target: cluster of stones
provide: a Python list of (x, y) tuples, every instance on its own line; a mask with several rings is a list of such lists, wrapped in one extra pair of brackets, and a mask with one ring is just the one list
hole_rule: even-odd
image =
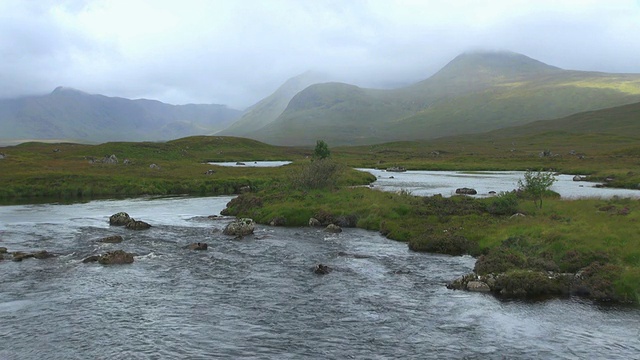
[(561, 273), (546, 271), (524, 270), (520, 271), (494, 274), (479, 275), (475, 273), (471, 273), (463, 276), (447, 284), (447, 288), (455, 290), (463, 290), (475, 292), (485, 292), (509, 298), (532, 298), (544, 296), (570, 295), (589, 296), (595, 295), (596, 290), (591, 288), (580, 270), (578, 273)]
[(135, 230), (139, 230), (150, 229), (151, 225), (143, 221), (139, 221), (132, 218), (125, 212), (120, 212), (111, 216), (109, 220), (110, 225), (117, 226), (124, 226), (129, 229)]
[(40, 259), (47, 259), (55, 256), (55, 255), (45, 250), (33, 252), (25, 252), (19, 251), (13, 252), (9, 252), (6, 247), (0, 247), (0, 261), (4, 260), (6, 255), (11, 255), (11, 260), (14, 261), (19, 262), (25, 259), (31, 258)]

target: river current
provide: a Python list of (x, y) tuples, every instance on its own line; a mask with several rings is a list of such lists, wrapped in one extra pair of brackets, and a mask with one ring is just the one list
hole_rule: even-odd
[[(410, 252), (404, 243), (391, 241), (374, 232), (350, 228), (335, 236), (313, 228), (280, 228), (258, 225), (254, 234), (238, 241), (221, 233), (230, 218), (212, 219), (207, 216), (218, 214), (232, 197), (189, 198), (178, 197), (96, 201), (67, 205), (56, 204), (0, 206), (0, 245), (12, 251), (34, 251), (44, 249), (59, 255), (52, 259), (0, 262), (0, 359), (203, 359), (208, 358), (305, 359), (640, 359), (640, 308), (600, 305), (575, 298), (530, 302), (500, 300), (490, 295), (447, 290), (445, 283), (472, 270), (475, 259)], [(82, 263), (83, 257), (117, 249), (136, 253), (134, 264), (106, 266)], [(108, 226), (108, 217), (121, 210), (154, 226), (150, 230), (137, 231)], [(335, 269), (327, 275), (316, 275), (311, 269), (320, 262)], [(121, 244), (104, 244), (97, 239), (115, 234), (125, 237)], [(208, 251), (190, 251), (183, 247), (194, 242), (208, 242)]]

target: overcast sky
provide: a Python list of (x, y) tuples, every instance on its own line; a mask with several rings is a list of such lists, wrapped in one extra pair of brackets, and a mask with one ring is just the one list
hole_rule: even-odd
[(462, 52), (481, 50), (506, 50), (520, 53), (552, 65), (567, 69), (640, 73), (640, 0), (554, 0), (518, 1), (447, 0), (367, 1), (345, 0), (229, 0), (223, 1), (199, 0), (0, 0), (0, 98), (47, 93), (60, 85), (94, 93), (131, 98), (150, 98), (173, 104), (196, 103), (219, 103), (242, 109), (268, 95), (289, 78), (308, 70), (315, 70), (334, 75), (338, 80), (368, 87), (395, 87), (425, 79)]

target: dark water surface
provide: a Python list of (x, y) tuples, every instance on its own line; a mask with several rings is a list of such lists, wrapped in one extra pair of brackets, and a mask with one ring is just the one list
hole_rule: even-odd
[[(504, 359), (640, 359), (640, 309), (598, 305), (575, 298), (537, 302), (501, 301), (489, 295), (446, 290), (445, 283), (473, 268), (474, 258), (441, 256), (410, 252), (405, 244), (387, 240), (376, 233), (351, 228), (338, 235), (328, 235), (317, 229), (303, 228), (288, 229), (258, 226), (255, 235), (237, 241), (220, 233), (229, 220), (208, 220), (207, 215), (218, 214), (231, 197), (209, 198), (177, 198), (100, 201), (70, 205), (0, 206), (0, 245), (12, 251), (33, 251), (43, 249), (61, 254), (50, 260), (0, 261), (0, 359), (170, 359), (179, 358), (332, 359)], [(120, 249), (139, 254), (132, 265), (106, 266), (80, 263), (85, 256)], [(108, 225), (109, 215), (122, 210), (153, 225), (152, 229), (138, 232)], [(205, 241), (211, 246), (207, 252), (195, 252), (181, 248), (189, 243)], [(102, 244), (96, 239), (118, 233), (126, 239), (122, 244)], [(311, 269), (317, 263), (327, 264), (336, 270), (326, 276), (315, 275)]]

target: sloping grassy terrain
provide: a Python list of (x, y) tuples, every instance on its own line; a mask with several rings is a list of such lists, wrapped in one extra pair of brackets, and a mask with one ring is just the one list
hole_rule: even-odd
[(284, 112), (269, 124), (245, 135), (267, 143), (286, 145), (302, 145), (310, 143), (321, 137), (334, 146), (383, 143), (404, 140), (424, 140), (462, 134), (474, 134), (544, 119), (552, 119), (580, 112), (627, 104), (640, 101), (640, 74), (611, 74), (562, 70), (518, 54), (507, 53), (462, 54), (430, 78), (408, 87), (394, 90), (375, 90), (337, 83), (316, 84), (305, 89), (292, 98)]
[[(226, 137), (190, 137), (163, 143), (143, 142), (139, 143), (117, 142), (98, 145), (27, 143), (16, 146), (0, 148), (5, 157), (0, 162), (0, 200), (7, 202), (13, 201), (22, 202), (120, 196), (178, 194), (209, 195), (238, 193), (244, 185), (255, 189), (277, 180), (283, 176), (285, 170), (277, 168), (234, 168), (209, 165), (207, 161), (218, 161), (299, 160), (308, 154), (309, 150), (276, 147), (246, 139)], [(100, 163), (103, 158), (115, 155), (118, 160), (117, 164)], [(212, 175), (204, 175), (208, 170), (215, 170)], [(151, 164), (155, 164), (160, 168), (150, 168)], [(129, 164), (123, 164), (126, 158)]]

